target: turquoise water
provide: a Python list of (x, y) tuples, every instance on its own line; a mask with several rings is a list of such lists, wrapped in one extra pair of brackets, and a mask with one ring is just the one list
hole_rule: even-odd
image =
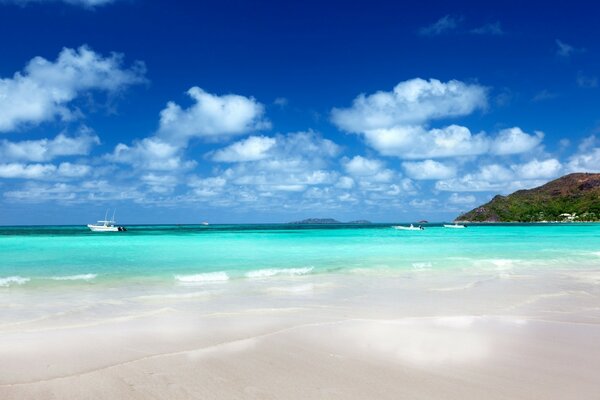
[(133, 226), (125, 233), (93, 233), (84, 227), (0, 227), (0, 288), (24, 288), (50, 284), (83, 284), (124, 281), (177, 283), (323, 273), (366, 272), (380, 273), (407, 270), (469, 269), (476, 268), (505, 269), (520, 267), (541, 268), (600, 267), (600, 224), (496, 225), (478, 225), (460, 230), (428, 225), (425, 231), (399, 231), (386, 224), (365, 226), (347, 225), (319, 226), (289, 225), (146, 226)]

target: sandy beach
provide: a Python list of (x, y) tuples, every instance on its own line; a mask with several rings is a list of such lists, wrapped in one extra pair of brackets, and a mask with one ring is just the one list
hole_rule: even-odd
[(597, 372), (600, 368), (600, 270), (559, 270), (549, 272), (535, 271), (444, 272), (427, 270), (381, 273), (332, 274), (262, 278), (225, 282), (209, 282), (161, 287), (97, 287), (92, 285), (81, 292), (2, 291), (3, 319), (0, 325), (0, 399), (191, 399), (311, 399), (324, 398), (355, 399), (482, 399), (593, 399), (600, 393)]

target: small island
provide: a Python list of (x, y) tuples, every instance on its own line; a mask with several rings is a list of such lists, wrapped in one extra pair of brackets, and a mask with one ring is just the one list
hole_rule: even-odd
[(593, 222), (600, 221), (600, 173), (572, 173), (535, 188), (527, 190), (519, 190), (507, 196), (497, 195), (491, 201), (457, 217), (455, 222)]

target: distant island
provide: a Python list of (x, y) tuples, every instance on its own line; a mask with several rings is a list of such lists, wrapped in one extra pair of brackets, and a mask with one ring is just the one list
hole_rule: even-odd
[(545, 185), (528, 190), (519, 190), (507, 196), (496, 195), (491, 201), (457, 217), (454, 221), (467, 222), (591, 222), (600, 220), (600, 173), (573, 173), (546, 183)]
[(369, 224), (372, 222), (365, 220), (359, 220), (347, 222), (343, 222), (330, 218), (310, 218), (299, 221), (290, 222), (287, 224)]

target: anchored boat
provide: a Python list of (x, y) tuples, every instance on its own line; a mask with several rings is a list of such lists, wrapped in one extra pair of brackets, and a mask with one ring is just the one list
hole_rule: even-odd
[(466, 226), (461, 224), (456, 223), (454, 224), (444, 224), (443, 226), (446, 228), (450, 228), (459, 229), (466, 228)]
[(126, 228), (121, 226), (116, 226), (116, 221), (114, 220), (115, 214), (114, 211), (112, 217), (109, 221), (107, 218), (108, 209), (104, 220), (100, 220), (95, 224), (88, 224), (87, 226), (91, 231), (96, 232), (111, 232), (126, 231)]
[(393, 226), (394, 229), (401, 230), (412, 230), (410, 231), (416, 230), (420, 231), (426, 229), (424, 228), (420, 225), (415, 227), (412, 223), (410, 226)]

